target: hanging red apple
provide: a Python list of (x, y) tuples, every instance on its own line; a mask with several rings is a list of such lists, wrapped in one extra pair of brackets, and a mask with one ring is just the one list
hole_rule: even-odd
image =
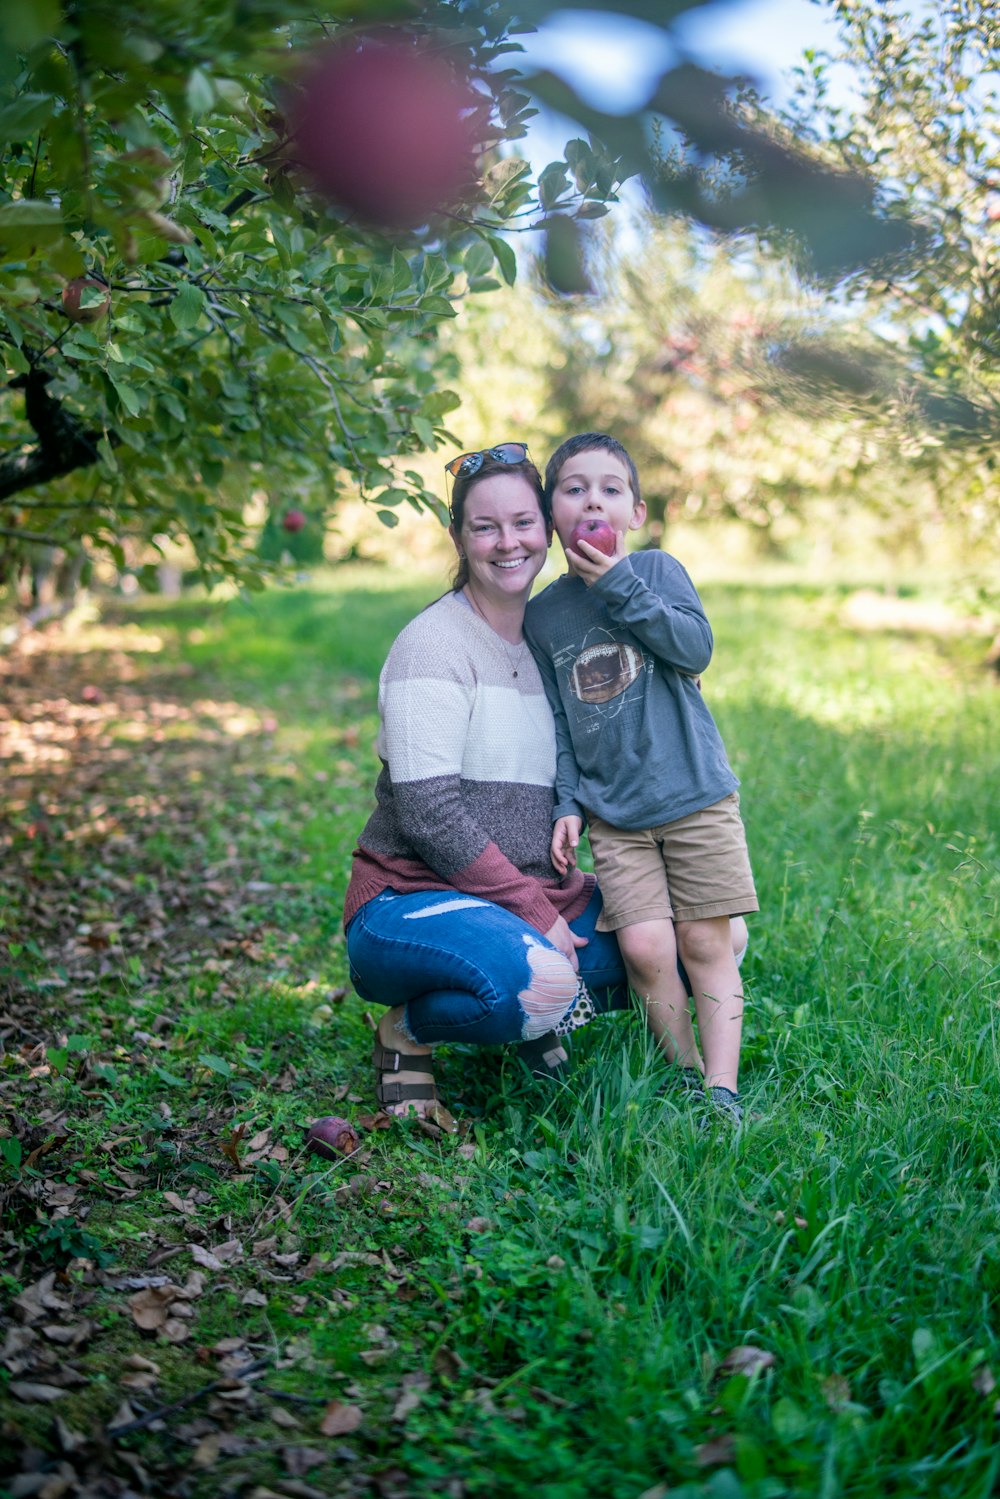
[(301, 509), (293, 508), (284, 513), (281, 522), (282, 528), (288, 533), (296, 533), (302, 530), (307, 524), (307, 517)]
[(67, 282), (61, 293), (62, 310), (70, 320), (80, 323), (92, 323), (100, 320), (109, 312), (111, 305), (110, 291), (105, 284), (86, 277), (76, 277)]
[(460, 197), (473, 179), (478, 130), (475, 110), (481, 112), (484, 101), (441, 55), (430, 53), (401, 31), (337, 44), (325, 53), (308, 75), (293, 120), (293, 142), (298, 161), (308, 170), (321, 192), (374, 225), (391, 230), (416, 227)]

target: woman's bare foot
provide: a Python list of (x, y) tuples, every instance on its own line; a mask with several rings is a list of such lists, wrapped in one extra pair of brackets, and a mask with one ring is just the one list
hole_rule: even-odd
[[(404, 1116), (411, 1112), (421, 1118), (434, 1117), (434, 1112), (443, 1109), (436, 1097), (433, 1075), (426, 1061), (431, 1055), (432, 1049), (415, 1042), (407, 1036), (402, 1026), (405, 1011), (401, 1005), (385, 1011), (380, 1020), (376, 1032), (376, 1039), (385, 1052), (400, 1054), (399, 1071), (376, 1064), (376, 1077), (379, 1088), (378, 1099), (380, 1107), (394, 1116)], [(394, 1084), (402, 1089), (413, 1088), (422, 1092), (424, 1096), (384, 1100), (380, 1095), (383, 1091), (391, 1093)], [(423, 1065), (407, 1069), (404, 1059), (409, 1056), (423, 1060)]]

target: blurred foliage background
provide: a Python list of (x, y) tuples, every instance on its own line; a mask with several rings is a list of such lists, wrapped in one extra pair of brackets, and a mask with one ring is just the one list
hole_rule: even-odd
[[(963, 579), (973, 606), (990, 606), (998, 545), (1000, 149), (997, 90), (1000, 25), (990, 0), (954, 0), (928, 11), (887, 0), (827, 0), (839, 23), (840, 56), (805, 54), (789, 104), (776, 110), (747, 85), (680, 60), (666, 69), (640, 107), (612, 116), (582, 99), (570, 78), (532, 68), (519, 40), (557, 8), (544, 2), (362, 0), (315, 9), (296, 0), (157, 0), (138, 9), (124, 0), (30, 0), (4, 15), (0, 89), (0, 340), (8, 374), (0, 398), (0, 589), (8, 610), (37, 609), (93, 578), (171, 589), (184, 577), (254, 588), (283, 567), (399, 555), (444, 566), (443, 460), (459, 448), (522, 436), (540, 461), (569, 430), (610, 429), (635, 451), (649, 507), (648, 545), (679, 536), (738, 568), (776, 560), (897, 564)], [(305, 59), (327, 44), (432, 53), (474, 90), (475, 174), (419, 226), (372, 225), (351, 203), (331, 201), (302, 168), (294, 123)], [(524, 139), (538, 104), (556, 104), (575, 130), (561, 158), (534, 172)], [(668, 39), (691, 3), (630, 1), (619, 9)], [(389, 96), (371, 104), (418, 130), (418, 114)], [(830, 87), (834, 69), (850, 70), (850, 106)]]

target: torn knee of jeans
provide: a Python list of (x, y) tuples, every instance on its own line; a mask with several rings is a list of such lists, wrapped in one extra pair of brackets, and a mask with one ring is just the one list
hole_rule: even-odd
[(531, 975), (529, 984), (518, 995), (524, 1014), (521, 1037), (526, 1040), (542, 1036), (561, 1020), (575, 1001), (579, 979), (567, 958), (552, 948), (532, 944), (526, 949)]
[(419, 1045), (423, 1044), (413, 1032), (409, 1020), (408, 1006), (404, 1006), (400, 1017), (392, 1022), (391, 1030), (403, 1040)]

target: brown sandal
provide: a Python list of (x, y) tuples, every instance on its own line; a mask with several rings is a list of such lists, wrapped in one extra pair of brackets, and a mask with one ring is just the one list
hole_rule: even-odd
[[(448, 1110), (440, 1103), (433, 1079), (433, 1060), (430, 1054), (409, 1054), (387, 1049), (376, 1039), (372, 1058), (376, 1073), (376, 1097), (380, 1106), (422, 1101), (430, 1106), (421, 1117), (430, 1121), (449, 1133), (457, 1131), (457, 1125)], [(430, 1079), (429, 1083), (413, 1083), (385, 1082), (385, 1076), (405, 1071), (427, 1074)]]

